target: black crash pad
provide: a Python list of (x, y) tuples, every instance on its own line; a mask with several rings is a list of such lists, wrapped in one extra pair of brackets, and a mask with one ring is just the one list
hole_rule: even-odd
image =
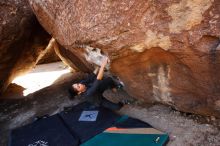
[[(103, 107), (97, 107), (87, 102), (83, 102), (83, 103), (77, 105), (72, 108), (71, 110), (62, 112), (59, 114), (60, 116), (63, 120), (67, 127), (69, 127), (70, 131), (79, 138), (81, 143), (83, 143), (96, 135), (102, 132), (107, 128), (111, 127), (120, 117), (119, 115), (110, 110)], [(93, 113), (90, 115), (93, 116), (92, 114), (96, 115), (95, 116), (95, 121), (94, 119), (90, 121), (81, 121), (83, 112), (85, 113), (85, 112), (89, 113), (89, 112)], [(86, 115), (89, 119), (90, 114)], [(94, 118), (94, 117), (90, 117), (93, 118)]]
[(74, 136), (70, 133), (58, 115), (53, 116), (41, 119), (30, 124), (16, 129), (12, 130), (10, 135), (9, 146), (78, 146), (79, 140)]

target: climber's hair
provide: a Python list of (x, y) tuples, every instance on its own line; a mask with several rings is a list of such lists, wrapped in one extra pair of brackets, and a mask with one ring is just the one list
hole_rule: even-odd
[(68, 90), (69, 93), (71, 98), (74, 98), (77, 94), (78, 96), (78, 91), (73, 88), (72, 85), (71, 86)]

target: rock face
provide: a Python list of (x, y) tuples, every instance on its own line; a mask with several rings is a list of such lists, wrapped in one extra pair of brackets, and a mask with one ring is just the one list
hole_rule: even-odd
[(50, 38), (49, 34), (41, 27), (31, 9), (27, 0), (1, 0), (0, 3), (0, 92), (2, 92), (6, 89), (8, 85), (14, 78), (20, 74), (25, 72), (34, 67), (35, 64), (39, 55), (45, 48)]
[(49, 48), (51, 49), (48, 49), (44, 56), (39, 60), (37, 64), (42, 64), (55, 62), (60, 61), (60, 59), (57, 55), (53, 47)]
[(170, 105), (175, 108), (182, 111), (207, 115), (214, 115), (220, 118), (220, 26), (220, 0), (181, 0), (177, 1), (173, 0), (159, 0), (155, 1), (151, 0), (126, 0), (116, 1), (82, 0), (78, 1), (74, 0), (53, 1), (39, 0), (29, 0), (30, 3), (38, 19), (43, 26), (64, 48), (59, 48), (60, 55), (72, 62), (74, 68), (87, 72), (92, 70), (92, 64), (99, 64), (103, 54), (109, 56), (111, 60), (111, 71), (121, 79), (125, 84), (125, 88), (129, 94), (146, 102), (151, 103), (161, 103)]
[(39, 59), (40, 60), (36, 63), (39, 64), (45, 64), (54, 62), (61, 61), (58, 55), (56, 54), (55, 49), (55, 45), (53, 44), (55, 40), (52, 38), (48, 44), (47, 48), (44, 50), (44, 53), (40, 54)]

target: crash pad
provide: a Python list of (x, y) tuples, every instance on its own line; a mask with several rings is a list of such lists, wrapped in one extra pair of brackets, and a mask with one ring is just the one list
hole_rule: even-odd
[(84, 143), (79, 146), (164, 146), (167, 142), (169, 138), (167, 134), (154, 128), (150, 125), (149, 124), (139, 120), (126, 116), (122, 116), (121, 119), (117, 121), (113, 127), (108, 128), (103, 132), (97, 135), (91, 139)]
[(106, 108), (102, 107), (95, 106), (87, 102), (83, 102), (75, 106), (70, 110), (68, 111), (64, 111), (59, 114), (61, 118), (62, 118), (64, 122), (73, 134), (77, 135), (80, 140), (81, 144), (93, 137), (102, 132), (106, 129), (112, 126), (120, 117), (121, 116), (112, 111)]
[(32, 123), (12, 130), (10, 134), (9, 145), (10, 146), (78, 146), (79, 142), (79, 140), (76, 136), (69, 132), (69, 130), (67, 129), (58, 115), (54, 115), (49, 117), (38, 120)]

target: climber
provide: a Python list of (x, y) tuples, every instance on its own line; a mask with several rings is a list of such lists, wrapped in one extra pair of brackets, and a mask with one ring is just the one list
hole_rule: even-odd
[[(114, 81), (113, 80), (111, 77), (106, 77), (108, 78), (103, 77), (104, 73), (104, 70), (106, 65), (109, 61), (110, 60), (106, 57), (103, 61), (101, 65), (99, 70), (96, 69), (93, 74), (89, 75), (86, 79), (81, 81), (82, 82), (72, 84), (71, 89), (70, 87), (69, 91), (72, 96), (79, 95), (81, 95), (85, 97), (86, 100), (96, 106), (102, 106), (108, 108), (112, 110), (119, 110), (123, 105), (123, 103), (122, 102), (116, 103), (114, 103), (108, 100), (102, 95), (105, 90), (110, 88), (111, 89), (116, 92), (117, 88), (122, 88), (123, 85)], [(96, 77), (96, 75), (97, 71), (98, 73)]]

